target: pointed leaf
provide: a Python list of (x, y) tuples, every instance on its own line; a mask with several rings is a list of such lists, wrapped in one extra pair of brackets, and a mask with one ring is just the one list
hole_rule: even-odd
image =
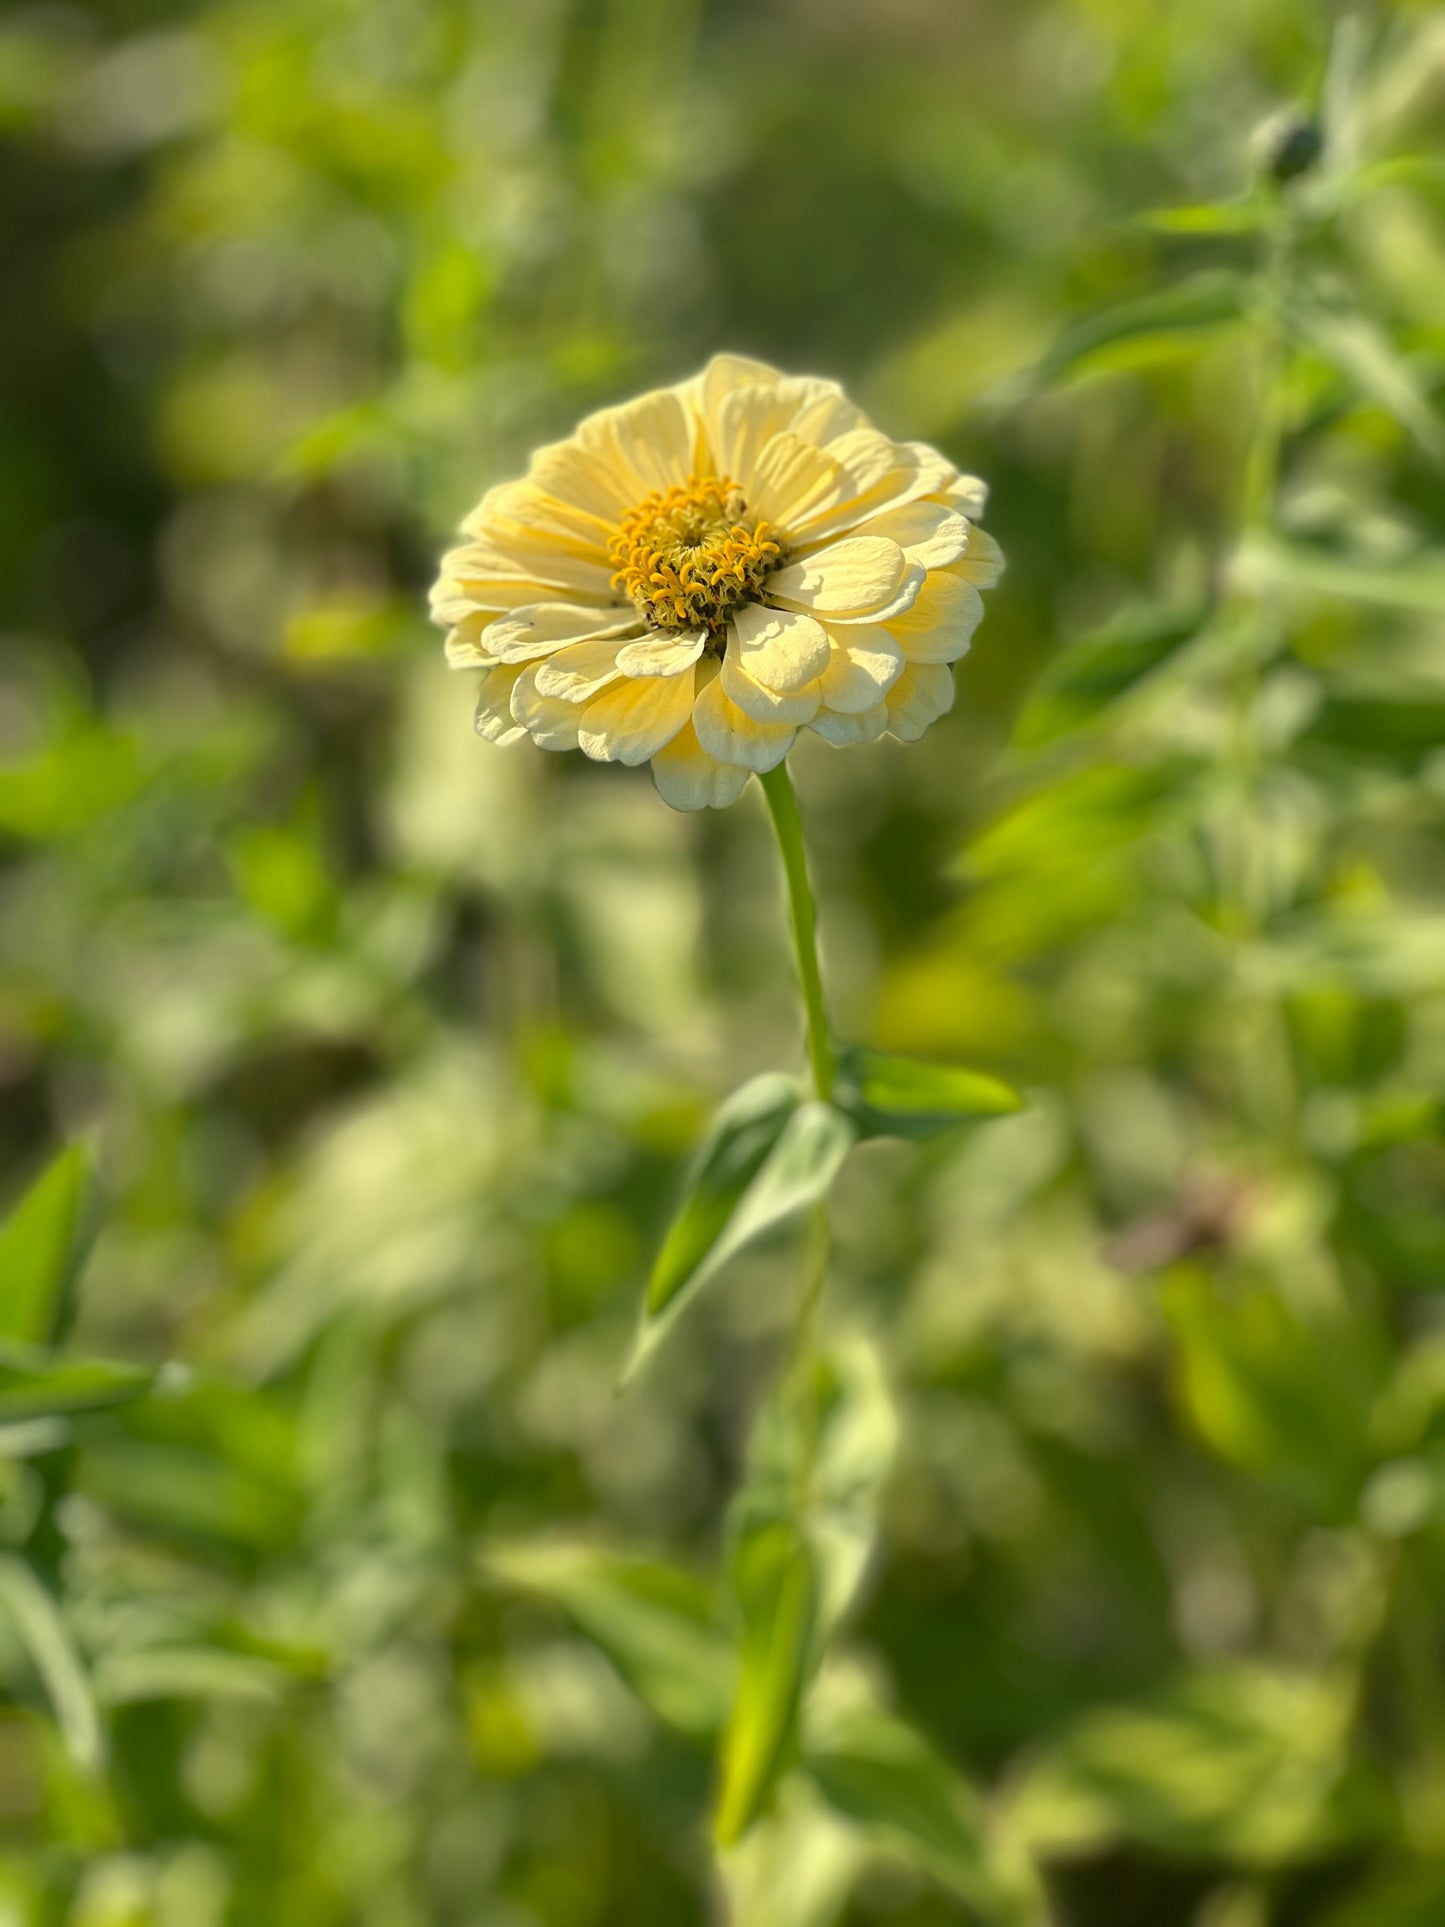
[(1027, 395), (1095, 375), (1176, 359), (1196, 353), (1201, 345), (1236, 324), (1245, 312), (1250, 298), (1248, 281), (1239, 274), (1225, 271), (1202, 274), (1087, 317), (1075, 323), (1017, 384)]
[(54, 1355), (28, 1347), (0, 1344), (0, 1424), (98, 1411), (144, 1398), (154, 1387), (156, 1375), (152, 1370), (95, 1360)]
[(685, 1195), (653, 1268), (646, 1303), (647, 1317), (656, 1319), (695, 1278), (706, 1263), (747, 1190), (801, 1101), (796, 1084), (779, 1074), (762, 1074), (734, 1092), (718, 1111), (689, 1178)]
[[(705, 1147), (687, 1197), (654, 1269), (641, 1330), (623, 1379), (630, 1377), (653, 1347), (682, 1301), (744, 1249), (776, 1230), (824, 1197), (856, 1137), (855, 1125), (837, 1108), (817, 1101), (799, 1102), (796, 1088), (785, 1078), (757, 1078), (727, 1103)], [(746, 1095), (748, 1105), (734, 1109)]]
[(84, 1256), (91, 1189), (91, 1161), (85, 1147), (71, 1144), (56, 1157), (0, 1226), (0, 1339), (40, 1345), (51, 1341), (58, 1331), (67, 1294)]
[(1007, 1114), (1022, 1109), (1023, 1099), (1012, 1087), (991, 1075), (955, 1066), (939, 1065), (854, 1047), (843, 1054), (840, 1066), (839, 1102), (847, 1108), (863, 1136), (888, 1135), (914, 1139), (927, 1139), (970, 1119)]
[(1035, 749), (1090, 722), (1148, 678), (1200, 632), (1206, 613), (1200, 604), (1138, 606), (1063, 649), (1043, 673), (1015, 729), (1015, 739), (1022, 748)]
[(1445, 462), (1445, 428), (1408, 363), (1380, 328), (1363, 312), (1336, 312), (1314, 302), (1299, 302), (1291, 313), (1295, 329), (1307, 346), (1344, 376), (1363, 396), (1385, 410), (1409, 433), (1423, 453), (1436, 464)]
[(691, 1734), (711, 1738), (721, 1729), (727, 1716), (731, 1661), (707, 1588), (689, 1573), (661, 1562), (588, 1544), (545, 1541), (498, 1546), (487, 1554), (483, 1568), (494, 1581), (554, 1601), (609, 1658), (645, 1704), (663, 1721)]
[(21, 1559), (8, 1555), (0, 1559), (0, 1605), (4, 1606), (50, 1700), (57, 1723), (75, 1760), (86, 1770), (97, 1770), (104, 1760), (104, 1740), (91, 1687), (57, 1603)]
[(1009, 1852), (993, 1831), (979, 1796), (941, 1754), (902, 1721), (878, 1707), (834, 1708), (810, 1723), (805, 1754), (806, 1770), (834, 1810), (920, 1868), (988, 1921), (1002, 1927), (1039, 1927), (1049, 1919), (1042, 1889), (1022, 1852)]
[(795, 1523), (784, 1519), (764, 1522), (742, 1532), (733, 1554), (733, 1575), (742, 1615), (740, 1673), (724, 1746), (714, 1834), (723, 1848), (738, 1842), (766, 1806), (780, 1777), (795, 1752), (799, 1711), (805, 1686), (815, 1664), (818, 1588), (812, 1552)]

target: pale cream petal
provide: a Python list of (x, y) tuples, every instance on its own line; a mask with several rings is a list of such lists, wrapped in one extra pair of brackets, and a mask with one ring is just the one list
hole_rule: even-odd
[(601, 638), (568, 645), (537, 665), (535, 679), (537, 691), (543, 697), (575, 704), (585, 702), (618, 676), (617, 657), (622, 646), (616, 638)]
[(894, 507), (861, 523), (857, 530), (858, 535), (881, 536), (897, 543), (909, 561), (931, 570), (957, 562), (966, 552), (970, 538), (970, 525), (963, 515), (944, 504), (929, 500), (917, 500), (901, 507)]
[(954, 572), (979, 589), (993, 588), (1004, 570), (1004, 558), (998, 544), (987, 531), (975, 526), (970, 529), (968, 548), (962, 560), (954, 566)]
[(752, 719), (729, 698), (718, 675), (697, 696), (692, 719), (701, 746), (718, 761), (763, 773), (783, 760), (797, 733), (792, 726), (763, 723)]
[(795, 694), (817, 678), (828, 665), (829, 639), (821, 624), (808, 615), (752, 603), (734, 611), (728, 650), (736, 646), (737, 660), (753, 681), (781, 695)]
[(760, 452), (745, 493), (749, 512), (787, 531), (804, 528), (810, 519), (835, 506), (845, 493), (851, 492), (850, 478), (842, 465), (814, 444), (789, 431), (774, 436)]
[(819, 735), (836, 747), (849, 747), (872, 742), (882, 734), (887, 726), (888, 714), (886, 705), (882, 701), (870, 710), (854, 713), (843, 713), (821, 709), (810, 726)]
[(781, 377), (775, 382), (739, 385), (726, 390), (705, 413), (707, 436), (719, 473), (732, 477), (748, 493), (758, 457), (773, 437), (790, 429), (807, 410), (825, 407), (831, 419), (862, 420), (861, 415), (832, 382), (806, 377)]
[(631, 606), (624, 608), (561, 603), (535, 603), (519, 608), (491, 621), (480, 637), (481, 646), (489, 656), (505, 663), (519, 663), (539, 659), (573, 643), (604, 637), (620, 638), (640, 633), (642, 628)]
[(871, 615), (891, 604), (898, 594), (908, 566), (898, 545), (884, 538), (852, 537), (832, 544), (775, 572), (765, 584), (769, 603), (800, 611), (832, 616)]
[(699, 426), (674, 389), (660, 389), (590, 416), (579, 425), (576, 440), (587, 453), (633, 482), (633, 504), (652, 492), (683, 484), (694, 470), (698, 452)]
[(652, 760), (653, 779), (659, 794), (671, 807), (680, 810), (727, 807), (735, 801), (750, 779), (748, 768), (721, 764), (700, 745), (693, 723), (689, 719), (671, 742), (656, 753)]
[(806, 722), (815, 714), (820, 702), (820, 683), (816, 678), (793, 693), (781, 693), (756, 681), (742, 666), (742, 652), (734, 631), (730, 631), (719, 679), (729, 699), (755, 721), (795, 725)]
[(877, 625), (862, 625), (830, 631), (831, 650), (828, 668), (821, 680), (820, 693), (823, 707), (845, 713), (861, 713), (874, 709), (902, 671), (905, 661), (902, 648), (886, 629)]
[(542, 664), (529, 664), (511, 672), (516, 677), (511, 696), (511, 716), (530, 734), (537, 746), (550, 750), (568, 750), (577, 748), (579, 722), (582, 712), (578, 705), (541, 695), (536, 689), (536, 679)]
[(916, 741), (932, 723), (951, 708), (956, 692), (951, 668), (937, 662), (910, 662), (885, 699), (888, 731), (904, 742)]
[(601, 448), (588, 450), (575, 437), (539, 449), (533, 456), (527, 478), (540, 489), (606, 525), (614, 525), (638, 500), (636, 478), (623, 469), (614, 449), (607, 447), (605, 437)]
[(615, 519), (597, 516), (550, 494), (530, 479), (508, 483), (490, 490), (463, 523), (464, 532), (484, 541), (490, 538), (503, 546), (546, 540), (581, 558), (609, 568), (608, 544), (615, 527)]
[(594, 760), (615, 761), (634, 766), (650, 759), (677, 735), (690, 716), (694, 701), (693, 676), (621, 678), (586, 705), (578, 731), (579, 747)]
[(572, 555), (556, 544), (540, 540), (534, 543), (514, 542), (505, 548), (489, 537), (475, 539), (443, 557), (443, 578), (453, 593), (469, 598), (475, 605), (501, 609), (515, 608), (531, 602), (573, 598), (603, 604), (612, 596), (610, 568)]
[(821, 513), (795, 534), (795, 546), (833, 539), (855, 531), (871, 517), (901, 507), (921, 497), (938, 493), (955, 473), (950, 463), (923, 444), (893, 442), (868, 425), (828, 442), (825, 452), (845, 466), (850, 478), (850, 487), (833, 507)]
[(511, 705), (514, 688), (520, 670), (501, 666), (489, 670), (481, 680), (474, 717), (474, 726), (478, 734), (498, 746), (505, 746), (521, 739), (527, 732), (514, 718)]
[(896, 594), (880, 608), (849, 614), (839, 612), (829, 613), (826, 619), (830, 627), (841, 628), (875, 625), (891, 621), (905, 612), (912, 606), (926, 578), (926, 572), (920, 564), (907, 563)]
[(626, 644), (618, 653), (616, 667), (624, 677), (673, 677), (691, 669), (702, 654), (707, 639), (705, 631), (692, 634), (650, 634)]
[(442, 615), (434, 603), (433, 608), (434, 620), (453, 622), (445, 641), (445, 657), (451, 667), (464, 669), (490, 666), (496, 660), (481, 639), (495, 619), (495, 612), (464, 605), (448, 615)]
[(945, 488), (935, 491), (943, 500), (960, 511), (972, 522), (978, 521), (984, 512), (989, 494), (988, 485), (981, 479), (972, 475), (958, 474)]
[(930, 572), (911, 608), (890, 620), (887, 626), (911, 663), (950, 663), (965, 654), (984, 609), (978, 591), (953, 569)]

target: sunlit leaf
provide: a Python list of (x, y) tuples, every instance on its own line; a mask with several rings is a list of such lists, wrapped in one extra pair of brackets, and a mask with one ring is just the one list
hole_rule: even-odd
[(805, 1753), (806, 1770), (834, 1808), (866, 1833), (897, 1851), (997, 1927), (1042, 1927), (1048, 1918), (1044, 1894), (1022, 1854), (1006, 1851), (974, 1789), (939, 1752), (903, 1721), (877, 1707), (832, 1708), (809, 1723)]
[(1393, 416), (1434, 463), (1445, 462), (1445, 424), (1432, 406), (1415, 373), (1384, 332), (1364, 313), (1357, 311), (1338, 312), (1313, 301), (1299, 301), (1293, 306), (1291, 319), (1303, 342), (1348, 379), (1361, 394)]
[(558, 1540), (498, 1545), (487, 1552), (483, 1569), (494, 1582), (552, 1600), (605, 1652), (639, 1696), (660, 1719), (688, 1733), (711, 1738), (722, 1726), (728, 1709), (731, 1661), (709, 1590), (692, 1575), (676, 1567), (605, 1547)]
[(1011, 1086), (987, 1073), (856, 1048), (842, 1053), (837, 1100), (855, 1120), (863, 1136), (886, 1135), (918, 1139), (929, 1138), (970, 1120), (1016, 1112), (1024, 1101)]
[(1019, 383), (1030, 394), (1093, 376), (1190, 357), (1238, 324), (1250, 304), (1250, 284), (1243, 275), (1223, 270), (1204, 273), (1090, 316), (1073, 325)]
[(1396, 561), (1362, 561), (1296, 542), (1289, 543), (1277, 538), (1253, 538), (1231, 563), (1231, 577), (1241, 587), (1256, 589), (1277, 585), (1328, 598), (1339, 598), (1412, 613), (1434, 616), (1445, 614), (1445, 555), (1430, 550)]
[(796, 1753), (798, 1716), (804, 1691), (816, 1660), (818, 1589), (814, 1559), (807, 1539), (792, 1520), (781, 1518), (746, 1525), (733, 1549), (732, 1572), (741, 1618), (738, 1682), (721, 1756), (721, 1778), (714, 1824), (718, 1844), (727, 1847), (739, 1840), (768, 1803), (778, 1779)]
[(1124, 1840), (1162, 1852), (1191, 1856), (1219, 1856), (1264, 1866), (1284, 1864), (1367, 1837), (1384, 1825), (1388, 1813), (1372, 1776), (1349, 1757), (1350, 1695), (1348, 1681), (1242, 1664), (1200, 1670), (1150, 1701), (1088, 1713), (1024, 1766), (1008, 1805), (1012, 1821), (1040, 1855), (1077, 1854)]
[(68, 1293), (85, 1254), (92, 1189), (91, 1158), (85, 1146), (75, 1144), (60, 1152), (0, 1226), (0, 1340), (36, 1345), (48, 1343), (58, 1331)]
[(657, 1260), (648, 1290), (643, 1327), (628, 1370), (635, 1370), (684, 1298), (749, 1246), (790, 1221), (824, 1197), (854, 1140), (854, 1127), (841, 1111), (828, 1104), (801, 1101), (796, 1086), (786, 1078), (768, 1074), (743, 1087), (721, 1108), (691, 1176), (680, 1209)]
[(1194, 236), (1231, 236), (1257, 233), (1271, 218), (1270, 206), (1262, 197), (1253, 195), (1228, 201), (1185, 205), (1152, 210), (1138, 218), (1137, 225), (1148, 231), (1169, 235)]
[(8, 1344), (0, 1345), (0, 1424), (100, 1411), (145, 1397), (155, 1386), (156, 1374), (151, 1370), (94, 1360), (49, 1354), (43, 1351)]
[(1017, 724), (1014, 737), (1022, 748), (1037, 748), (1091, 722), (1167, 662), (1197, 634), (1206, 614), (1201, 604), (1145, 605), (1128, 610), (1099, 630), (1067, 645), (1053, 660), (1039, 680)]

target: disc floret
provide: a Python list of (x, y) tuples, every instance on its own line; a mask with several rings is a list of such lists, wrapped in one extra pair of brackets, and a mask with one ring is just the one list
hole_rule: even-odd
[(680, 485), (651, 493), (624, 517), (608, 551), (616, 569), (612, 587), (626, 592), (649, 627), (674, 634), (705, 630), (713, 637), (722, 636), (731, 610), (760, 596), (765, 578), (783, 562), (783, 548), (767, 521), (750, 517), (742, 490), (729, 477), (693, 476)]

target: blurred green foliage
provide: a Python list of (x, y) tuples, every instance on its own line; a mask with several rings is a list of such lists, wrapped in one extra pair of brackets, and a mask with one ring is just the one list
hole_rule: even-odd
[[(743, 1926), (1428, 1927), (1445, 1918), (1445, 663), (1443, 22), (1427, 4), (1375, 5), (1342, 22), (1316, 0), (733, 0), (19, 0), (0, 15), (0, 1182), (15, 1211), (0, 1238), (0, 1924), (11, 1927), (589, 1927), (731, 1919)], [(1010, 560), (948, 718), (918, 747), (798, 753), (834, 1010), (852, 1040), (981, 1066), (1027, 1088), (1029, 1109), (916, 1146), (865, 1145), (839, 1190), (817, 1529), (829, 1555), (798, 1641), (818, 1670), (762, 1819), (716, 1870), (708, 1825), (739, 1634), (721, 1573), (729, 1555), (770, 1612), (788, 1562), (764, 1505), (780, 1439), (763, 1423), (798, 1289), (794, 1243), (748, 1256), (688, 1305), (624, 1397), (615, 1397), (653, 1251), (704, 1117), (740, 1077), (798, 1061), (786, 935), (759, 796), (703, 823), (671, 815), (641, 775), (477, 744), (422, 610), (435, 555), (466, 507), (591, 405), (687, 371), (719, 346), (842, 377), (892, 433), (929, 438), (994, 485), (990, 523)], [(1268, 117), (1293, 104), (1323, 128), (1321, 159), (1279, 191), (1250, 184), (1284, 152)]]

